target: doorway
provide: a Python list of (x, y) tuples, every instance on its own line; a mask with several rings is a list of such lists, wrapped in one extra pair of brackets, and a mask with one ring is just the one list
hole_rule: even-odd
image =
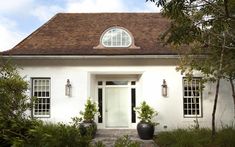
[(104, 127), (105, 128), (129, 128), (134, 125), (132, 124), (136, 122), (136, 117), (134, 109), (136, 102), (136, 81), (130, 80), (115, 79), (113, 80), (109, 79), (111, 80), (102, 80), (97, 81), (98, 85), (98, 97), (99, 111), (101, 115), (102, 116), (98, 118), (98, 123)]
[(105, 107), (106, 123), (106, 127), (107, 127), (116, 128), (114, 127), (123, 128), (128, 127), (128, 114), (129, 104), (128, 100), (130, 96), (128, 87), (106, 87), (105, 90), (105, 98), (106, 102)]

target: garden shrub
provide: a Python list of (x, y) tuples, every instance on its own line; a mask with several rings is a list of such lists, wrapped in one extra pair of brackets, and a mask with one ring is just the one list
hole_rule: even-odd
[(140, 147), (140, 142), (134, 141), (132, 141), (128, 135), (125, 135), (125, 136), (118, 138), (115, 142), (114, 147)]
[(211, 133), (209, 129), (178, 129), (173, 131), (167, 132), (163, 132), (159, 133), (155, 139), (155, 140), (159, 146), (166, 147), (178, 147), (176, 146), (182, 147), (180, 146), (189, 147), (200, 147), (208, 145), (210, 142), (211, 137)]
[(99, 142), (96, 142), (92, 145), (89, 147), (105, 147), (104, 143), (101, 141), (97, 141)]
[(156, 136), (155, 141), (160, 147), (234, 147), (235, 145), (235, 129), (232, 127), (225, 127), (217, 132), (214, 141), (212, 141), (211, 132), (211, 131), (212, 130), (203, 128), (199, 129), (177, 129), (172, 131), (166, 132), (161, 132)]
[(26, 144), (25, 142), (24, 146), (33, 147), (80, 147), (78, 146), (84, 147), (88, 147), (91, 141), (91, 136), (81, 136), (81, 135), (78, 128), (72, 125), (67, 125), (59, 123), (60, 124), (44, 123), (39, 123), (41, 124), (36, 126), (30, 130), (29, 131), (30, 139)]
[(26, 141), (28, 137), (27, 135), (28, 129), (29, 129), (33, 126), (35, 122), (34, 120), (30, 120), (25, 113), (25, 111), (30, 109), (31, 108), (31, 104), (30, 99), (26, 94), (26, 92), (28, 88), (28, 83), (19, 75), (17, 71), (17, 67), (11, 64), (9, 61), (1, 60), (0, 63), (0, 145), (4, 147), (7, 146), (19, 146), (22, 142)]
[(217, 133), (215, 139), (215, 144), (220, 146), (223, 147), (234, 147), (235, 145), (235, 128), (233, 127), (225, 127)]

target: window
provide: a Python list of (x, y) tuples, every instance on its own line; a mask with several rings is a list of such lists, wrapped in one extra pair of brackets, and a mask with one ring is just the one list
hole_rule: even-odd
[(102, 113), (103, 107), (102, 108), (103, 104), (102, 105), (103, 98), (103, 89), (102, 88), (98, 88), (98, 102), (99, 110), (98, 110), (100, 114), (100, 117), (98, 117), (98, 123), (102, 123), (103, 119), (103, 111)]
[(131, 113), (132, 123), (136, 123), (136, 113), (135, 109), (136, 105), (136, 88), (131, 88)]
[(48, 78), (42, 78), (38, 79), (34, 78), (36, 79), (32, 79), (32, 96), (36, 97), (36, 100), (34, 104), (33, 115), (33, 116), (38, 117), (49, 117), (50, 115), (50, 79)]
[(128, 81), (106, 81), (106, 85), (128, 85)]
[(202, 100), (201, 83), (201, 78), (193, 78), (190, 80), (186, 79), (188, 78), (183, 78), (183, 102), (184, 116), (187, 117), (200, 117), (202, 116), (201, 107), (202, 109), (202, 105), (201, 98)]
[(113, 27), (115, 28), (108, 29), (103, 35), (101, 41), (103, 46), (108, 47), (129, 47), (131, 45), (132, 41), (130, 34), (125, 30), (121, 28)]

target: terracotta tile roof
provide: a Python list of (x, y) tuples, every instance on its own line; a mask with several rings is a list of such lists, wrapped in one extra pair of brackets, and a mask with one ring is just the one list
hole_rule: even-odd
[[(164, 18), (158, 13), (59, 13), (50, 20), (45, 24), (30, 35), (12, 49), (1, 53), (7, 55), (76, 55), (172, 55), (177, 54), (168, 48), (163, 46), (159, 38), (159, 37), (167, 28), (170, 24), (168, 20)], [(96, 49), (92, 48), (99, 44), (100, 38), (103, 32), (107, 29), (114, 26), (119, 26), (125, 28), (131, 32), (134, 38), (136, 47), (137, 45), (141, 49), (134, 49), (122, 48), (117, 49), (113, 48)]]

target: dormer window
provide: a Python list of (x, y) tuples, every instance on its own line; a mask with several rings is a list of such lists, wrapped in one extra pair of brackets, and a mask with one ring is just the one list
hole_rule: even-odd
[(132, 39), (129, 33), (123, 29), (121, 28), (114, 27), (112, 28), (111, 28), (105, 31), (101, 39), (102, 45), (105, 47), (129, 47), (131, 45), (132, 41)]
[(95, 49), (140, 49), (140, 47), (135, 46), (134, 38), (131, 33), (126, 29), (122, 27), (116, 26), (106, 29), (102, 34), (101, 34), (99, 43), (98, 45), (93, 47)]

